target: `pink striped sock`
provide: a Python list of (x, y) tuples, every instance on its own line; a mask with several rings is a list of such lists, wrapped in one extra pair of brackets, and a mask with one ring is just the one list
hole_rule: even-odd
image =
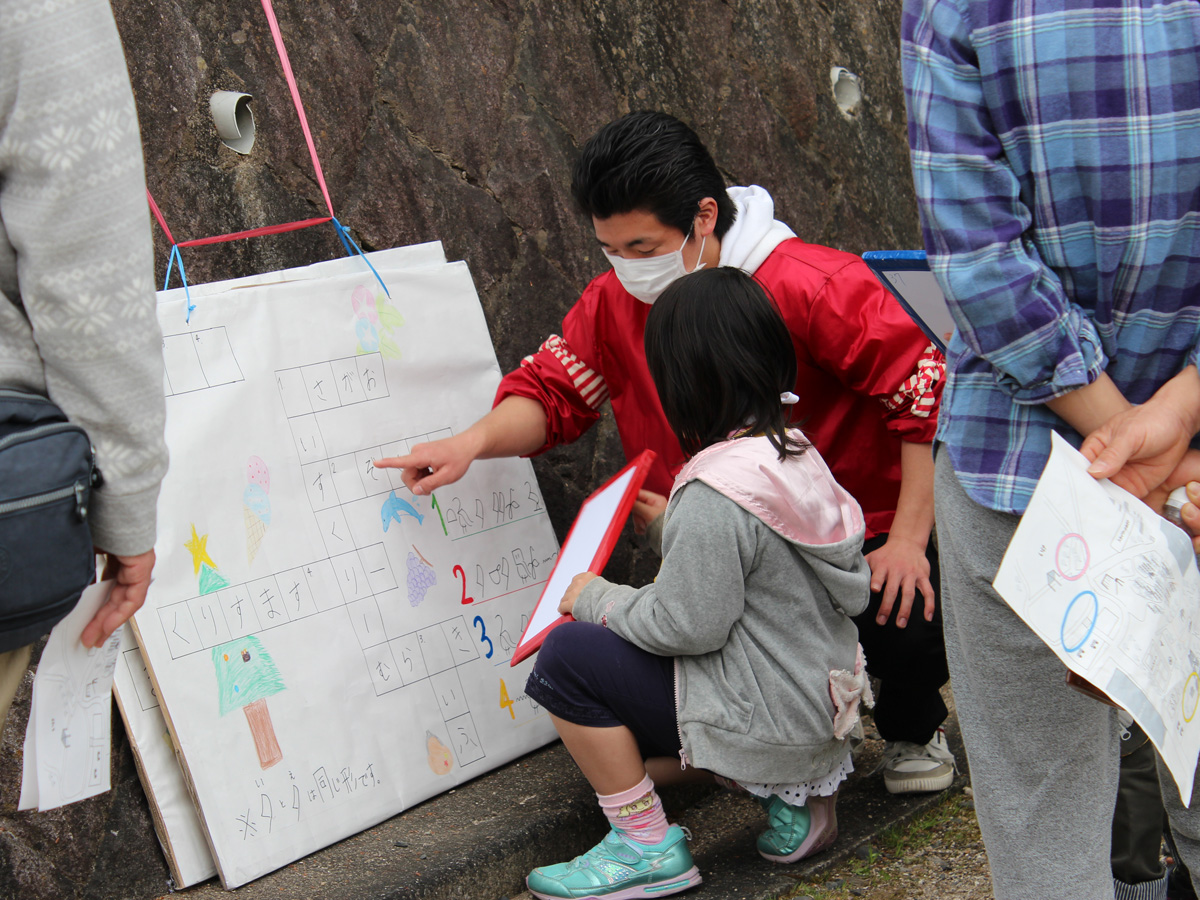
[(637, 785), (625, 791), (610, 795), (596, 794), (601, 808), (613, 827), (633, 840), (643, 844), (657, 844), (665, 838), (669, 825), (659, 797), (650, 778), (647, 774)]

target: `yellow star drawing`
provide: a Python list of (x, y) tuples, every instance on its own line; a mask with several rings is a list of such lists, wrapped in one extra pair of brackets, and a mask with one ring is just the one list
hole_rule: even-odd
[(211, 568), (216, 569), (216, 565), (207, 552), (206, 545), (208, 534), (202, 536), (198, 535), (194, 524), (191, 524), (191, 539), (183, 545), (191, 552), (194, 568), (194, 576), (199, 574), (202, 563), (207, 563)]

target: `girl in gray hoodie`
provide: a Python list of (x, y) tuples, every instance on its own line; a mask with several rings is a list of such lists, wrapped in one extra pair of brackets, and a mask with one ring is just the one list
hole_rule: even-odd
[(689, 459), (674, 482), (662, 530), (663, 564), (654, 583), (638, 590), (586, 573), (576, 576), (558, 609), (576, 618), (549, 633), (527, 685), (527, 693), (551, 713), (562, 740), (597, 794), (612, 829), (596, 847), (572, 861), (533, 870), (526, 883), (539, 898), (638, 898), (674, 894), (701, 882), (682, 829), (668, 823), (653, 784), (714, 778), (756, 794), (769, 818), (757, 848), (766, 859), (789, 863), (824, 849), (835, 839), (837, 788), (851, 770), (849, 740), (860, 700), (869, 698), (855, 624), (849, 619), (867, 606), (870, 575), (860, 551), (865, 530), (861, 510), (799, 430), (786, 427), (797, 366), (788, 330), (769, 298), (753, 279), (736, 268), (715, 268), (679, 278), (656, 301), (645, 324), (646, 357), (667, 419)]

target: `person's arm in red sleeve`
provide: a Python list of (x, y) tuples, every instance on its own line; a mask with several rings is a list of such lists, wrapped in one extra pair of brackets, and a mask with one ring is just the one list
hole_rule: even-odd
[[(415, 445), (408, 455), (376, 460), (375, 466), (402, 469), (402, 479), (414, 494), (426, 494), (461, 478), (475, 459), (536, 455), (556, 445), (574, 441), (599, 418), (598, 408), (608, 396), (607, 388), (598, 371), (578, 354), (563, 336), (551, 335), (536, 352), (525, 358), (514, 372), (509, 373), (500, 383), (492, 411), (464, 431), (447, 439)], [(563, 332), (595, 356), (592, 336), (597, 295), (591, 285), (565, 318)]]
[(896, 627), (906, 627), (917, 592), (922, 594), (924, 618), (931, 621), (936, 609), (936, 598), (925, 553), (933, 525), (933, 464), (930, 444), (936, 430), (937, 412), (945, 375), (945, 359), (864, 263), (851, 263), (831, 276), (818, 300), (822, 315), (812, 317), (808, 345), (819, 365), (836, 374), (849, 390), (877, 399), (886, 428), (901, 440), (901, 484), (895, 517), (886, 542), (867, 556), (873, 591), (884, 591), (877, 619), (882, 625), (895, 613)]

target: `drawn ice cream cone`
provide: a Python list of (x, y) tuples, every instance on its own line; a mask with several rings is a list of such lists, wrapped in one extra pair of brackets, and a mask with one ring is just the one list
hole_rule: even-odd
[(246, 546), (248, 562), (252, 564), (267, 530), (267, 523), (260, 518), (250, 506), (243, 506), (244, 522), (246, 530)]
[(246, 532), (246, 544), (248, 563), (252, 564), (262, 542), (271, 520), (271, 505), (269, 497), (270, 477), (266, 463), (259, 456), (251, 456), (248, 461), (246, 471), (247, 485), (243, 493), (243, 509)]

